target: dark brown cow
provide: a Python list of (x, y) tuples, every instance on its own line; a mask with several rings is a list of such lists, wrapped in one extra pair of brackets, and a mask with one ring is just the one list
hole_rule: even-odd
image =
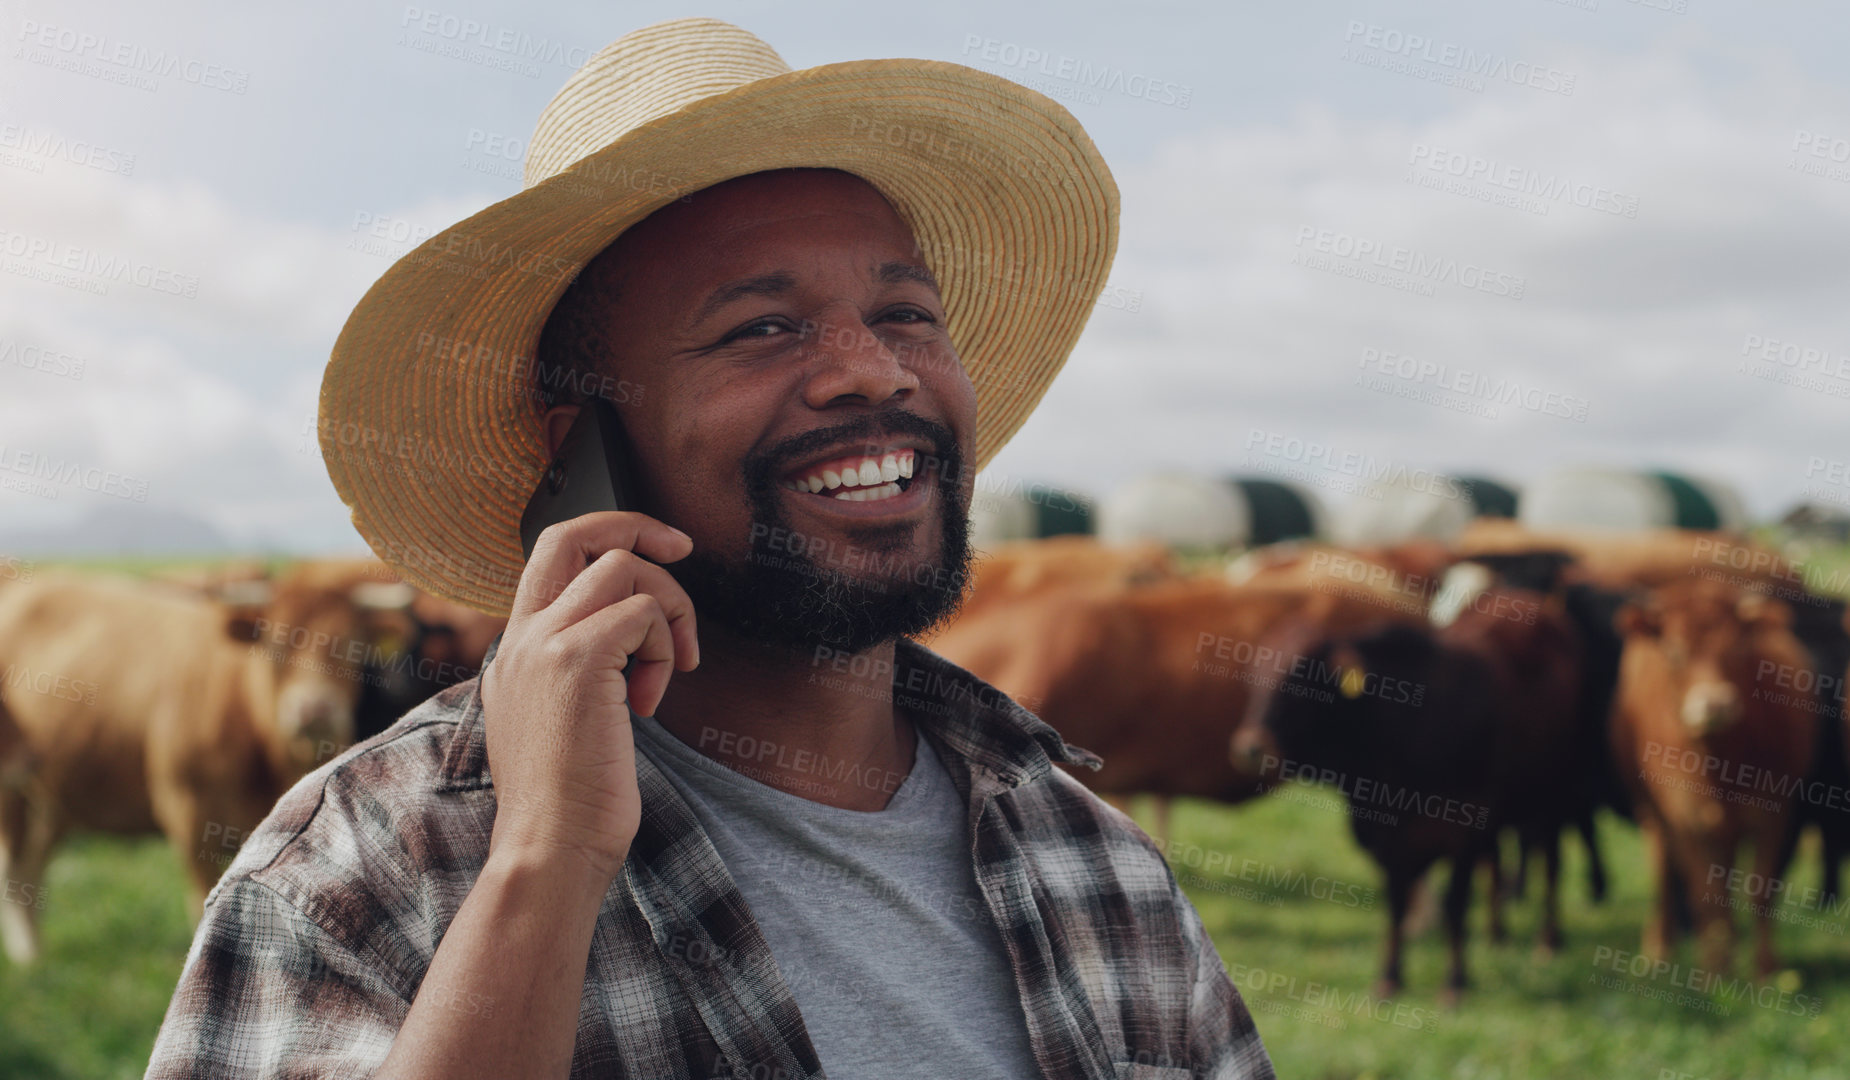
[[(1717, 972), (1729, 971), (1735, 932), (1733, 906), (1749, 906), (1755, 915), (1757, 972), (1765, 976), (1777, 967), (1770, 928), (1771, 884), (1779, 879), (1782, 842), (1795, 812), (1792, 795), (1812, 765), (1814, 714), (1799, 700), (1770, 693), (1769, 673), (1805, 670), (1810, 658), (1788, 628), (1790, 614), (1783, 602), (1699, 577), (1664, 587), (1620, 611), (1619, 624), (1626, 637), (1612, 727), (1613, 748), (1631, 789), (1658, 878), (1658, 905), (1645, 930), (1643, 952), (1654, 958), (1666, 958), (1675, 938), (1674, 889), (1684, 888), (1702, 945), (1704, 967)], [(1754, 889), (1740, 890), (1733, 872), (1738, 848), (1744, 839), (1754, 844)]]
[[(1289, 677), (1256, 694), (1231, 745), (1231, 756), (1257, 767), (1268, 777), (1313, 779), (1335, 784), (1349, 799), (1352, 832), (1383, 871), (1391, 909), (1379, 992), (1386, 996), (1401, 989), (1404, 927), (1416, 885), (1434, 863), (1449, 860), (1453, 873), (1442, 903), (1451, 955), (1445, 994), (1453, 998), (1466, 986), (1465, 923), (1475, 865), (1493, 854), (1498, 830), (1511, 825), (1546, 852), (1556, 847), (1564, 810), (1552, 791), (1572, 751), (1573, 705), (1579, 677), (1578, 645), (1566, 619), (1535, 592), (1493, 589), (1476, 597), (1443, 629), (1412, 621), (1335, 625), (1304, 614), (1281, 623), (1265, 641), (1269, 650), (1293, 658)], [(1542, 945), (1552, 949), (1560, 939), (1554, 898), (1559, 856), (1551, 856)]]
[[(1373, 600), (1289, 587), (1237, 587), (1207, 577), (1116, 590), (1069, 589), (1049, 592), (998, 614), (957, 623), (931, 646), (1035, 711), (1071, 742), (1104, 758), (1100, 771), (1074, 770), (1095, 791), (1116, 798), (1139, 794), (1200, 797), (1235, 803), (1262, 793), (1259, 779), (1230, 762), (1225, 748), (1256, 683), (1276, 676), (1271, 662), (1255, 650), (1269, 627), (1288, 615), (1312, 606), (1326, 618), (1399, 618)], [(1158, 837), (1167, 839), (1159, 810)]]

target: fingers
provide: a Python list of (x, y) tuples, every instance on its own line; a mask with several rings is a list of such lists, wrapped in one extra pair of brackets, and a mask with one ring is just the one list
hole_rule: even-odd
[(623, 669), (631, 713), (652, 716), (666, 690), (678, 650), (665, 612), (656, 597), (640, 593), (601, 608), (557, 634), (560, 640), (569, 647), (604, 656), (620, 655), (628, 658)]
[(692, 552), (692, 539), (648, 515), (627, 511), (599, 511), (548, 526), (538, 537), (533, 554), (523, 570), (512, 609), (512, 617), (522, 617), (546, 607), (594, 560), (612, 548), (633, 551), (653, 563), (675, 562)]
[(671, 659), (680, 670), (693, 670), (699, 659), (694, 606), (680, 584), (664, 569), (625, 549), (612, 549), (599, 556), (567, 586), (564, 592), (537, 616), (541, 625), (555, 632), (580, 621), (596, 611), (615, 604), (637, 593), (654, 596), (666, 617), (674, 647)]

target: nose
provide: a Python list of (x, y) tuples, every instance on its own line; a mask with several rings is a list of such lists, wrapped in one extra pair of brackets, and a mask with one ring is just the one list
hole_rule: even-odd
[(352, 716), (351, 707), (328, 690), (318, 688), (291, 695), (281, 711), (282, 728), (285, 736), (293, 739), (346, 740), (351, 738)]
[(1230, 761), (1236, 769), (1254, 776), (1262, 776), (1268, 759), (1276, 761), (1278, 756), (1273, 741), (1263, 729), (1243, 728), (1234, 735), (1230, 744)]
[(805, 386), (805, 401), (816, 410), (845, 403), (879, 406), (893, 400), (902, 400), (920, 387), (918, 375), (906, 361), (907, 346), (893, 346), (862, 322), (859, 313), (845, 309), (828, 312), (816, 326), (812, 352), (812, 372)]
[(1717, 731), (1733, 723), (1738, 717), (1740, 710), (1740, 696), (1733, 684), (1723, 681), (1708, 681), (1691, 685), (1684, 696), (1681, 718), (1686, 727), (1699, 734)]

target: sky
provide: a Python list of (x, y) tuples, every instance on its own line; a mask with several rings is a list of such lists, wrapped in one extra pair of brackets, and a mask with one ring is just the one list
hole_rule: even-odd
[[(1564, 467), (1668, 468), (1732, 484), (1756, 517), (1776, 516), (1800, 500), (1850, 507), (1850, 16), (1840, 4), (1677, 0), (1039, 4), (952, 1), (903, 9), (857, 3), (667, 3), (202, 5), (27, 1), (0, 11), (0, 540), (100, 516), (150, 538), (195, 519), (236, 547), (301, 552), (362, 549), (315, 450), (315, 398), (330, 348), (354, 302), (410, 244), (520, 190), (520, 156), (539, 113), (581, 58), (634, 28), (681, 15), (715, 15), (759, 34), (794, 67), (873, 57), (917, 57), (969, 64), (1027, 83), (1068, 107), (1099, 146), (1122, 192), (1121, 237), (1107, 295), (1040, 408), (990, 467), (993, 475), (1103, 495), (1154, 470), (1299, 476), (1332, 505), (1349, 498), (1348, 461), (1496, 477), (1520, 486)], [(464, 24), (562, 46), (537, 60), (458, 47)], [(1061, 57), (1155, 87), (1148, 98), (1062, 76)], [(142, 281), (82, 272), (113, 257)], [(112, 57), (177, 56), (153, 74)], [(77, 463), (45, 478), (29, 462)]]

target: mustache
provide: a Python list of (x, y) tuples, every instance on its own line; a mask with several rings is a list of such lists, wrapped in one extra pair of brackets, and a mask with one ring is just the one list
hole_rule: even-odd
[(961, 472), (961, 455), (954, 433), (944, 425), (904, 409), (864, 415), (839, 424), (817, 429), (783, 439), (746, 459), (742, 465), (747, 492), (773, 492), (776, 478), (793, 462), (834, 446), (855, 441), (865, 442), (871, 451), (893, 436), (913, 436), (927, 441), (930, 446), (929, 461), (940, 465), (944, 476), (951, 479)]

